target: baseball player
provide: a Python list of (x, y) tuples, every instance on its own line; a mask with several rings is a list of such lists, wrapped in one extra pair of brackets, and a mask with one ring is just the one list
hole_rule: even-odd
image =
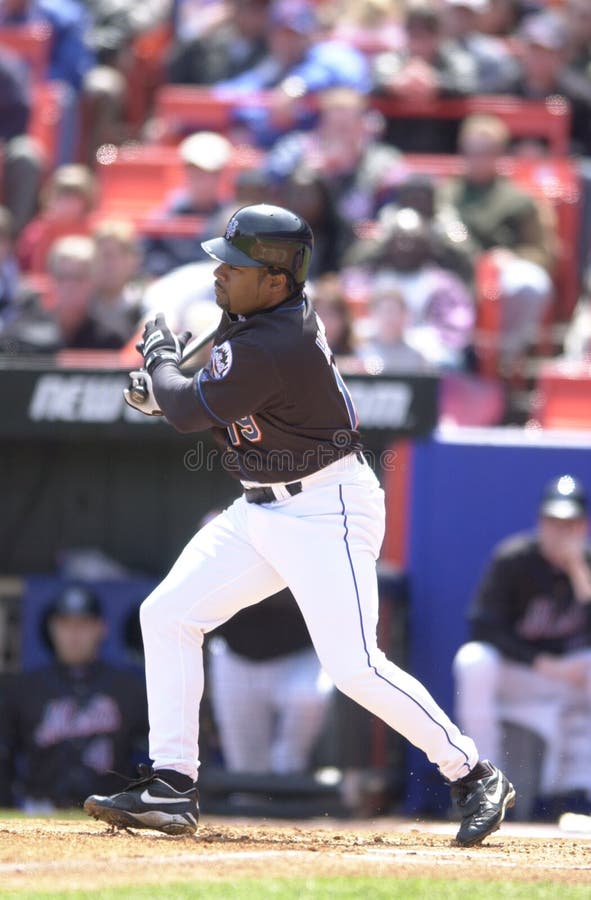
[(450, 785), (462, 817), (457, 839), (461, 845), (474, 845), (498, 828), (516, 795), (512, 785), (492, 763), (480, 760), (474, 742), (457, 728), (417, 680), (389, 661), (376, 645), (378, 601), (376, 563), (384, 533), (385, 497), (371, 468), (364, 460), (354, 405), (335, 363), (321, 324), (303, 290), (314, 245), (309, 223), (285, 208), (263, 204), (243, 207), (230, 218), (224, 236), (203, 242), (203, 248), (219, 263), (214, 272), (216, 302), (223, 312), (207, 365), (191, 378), (179, 370), (183, 342), (170, 331), (162, 314), (146, 324), (141, 349), (157, 403), (170, 423), (184, 433), (211, 429), (223, 448), (222, 463), (242, 482), (243, 495), (195, 534), (166, 577), (141, 606), (150, 725), (150, 755), (154, 767), (117, 795), (88, 797), (85, 811), (117, 827), (151, 828), (170, 834), (194, 834), (198, 819), (198, 705), (203, 691), (202, 638), (241, 609), (289, 586), (302, 612), (322, 666), (338, 688), (424, 751)]

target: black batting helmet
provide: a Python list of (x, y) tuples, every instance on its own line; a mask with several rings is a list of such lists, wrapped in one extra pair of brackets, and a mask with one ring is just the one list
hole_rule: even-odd
[(309, 224), (297, 214), (284, 208), (267, 204), (244, 206), (232, 216), (228, 223), (224, 237), (216, 238), (204, 242), (200, 245), (212, 258), (237, 266), (278, 268), (290, 273), (297, 284), (302, 284), (306, 278), (313, 249), (313, 235)]

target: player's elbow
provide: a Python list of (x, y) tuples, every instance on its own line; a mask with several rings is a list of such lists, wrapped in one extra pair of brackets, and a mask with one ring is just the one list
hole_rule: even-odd
[(173, 418), (167, 415), (166, 417), (168, 422), (174, 427), (177, 432), (184, 434), (189, 434), (201, 430), (200, 426), (196, 426), (195, 422), (190, 418), (186, 417), (175, 417)]

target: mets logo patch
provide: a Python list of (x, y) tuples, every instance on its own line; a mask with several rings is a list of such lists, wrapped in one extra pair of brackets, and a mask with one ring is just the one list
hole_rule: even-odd
[(233, 238), (238, 228), (238, 221), (234, 216), (229, 222), (227, 226), (225, 235), (225, 239), (229, 241)]
[(226, 341), (220, 345), (213, 347), (208, 367), (209, 371), (210, 377), (214, 379), (222, 379), (227, 375), (231, 368), (232, 364), (232, 349), (229, 341)]

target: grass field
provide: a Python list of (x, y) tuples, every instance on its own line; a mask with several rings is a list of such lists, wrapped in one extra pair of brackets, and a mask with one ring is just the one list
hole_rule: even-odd
[(19, 892), (3, 893), (0, 888), (0, 897), (6, 896), (18, 900), (25, 897), (29, 900), (91, 900), (184, 900), (193, 900), (197, 897), (209, 900), (427, 900), (472, 900), (476, 897), (480, 900), (555, 900), (558, 889), (562, 900), (582, 900), (589, 897), (589, 886), (545, 884), (519, 883), (514, 882), (487, 884), (471, 881), (450, 881), (441, 879), (349, 878), (335, 878), (248, 880), (216, 882), (199, 882), (171, 883), (159, 888), (152, 885), (141, 888), (125, 887), (97, 891)]

